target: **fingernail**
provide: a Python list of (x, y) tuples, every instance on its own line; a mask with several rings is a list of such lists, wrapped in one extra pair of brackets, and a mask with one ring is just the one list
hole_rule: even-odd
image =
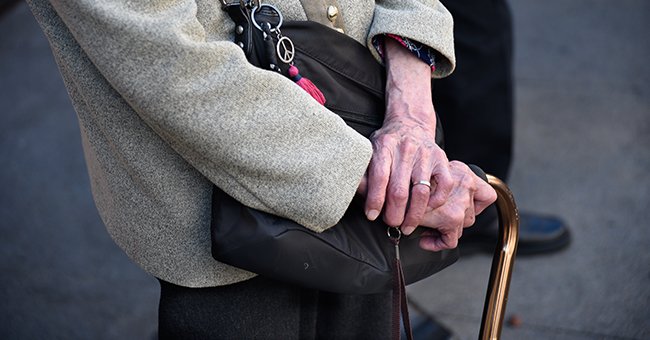
[(416, 229), (416, 227), (410, 226), (404, 226), (406, 227), (402, 227), (401, 230), (403, 234), (408, 236), (409, 235)]
[(374, 210), (369, 210), (366, 214), (368, 219), (372, 221), (377, 220), (375, 219), (379, 216), (379, 212), (380, 211), (372, 209)]

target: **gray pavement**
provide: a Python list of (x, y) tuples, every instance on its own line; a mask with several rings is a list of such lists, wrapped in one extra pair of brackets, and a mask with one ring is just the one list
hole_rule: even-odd
[[(516, 315), (523, 321), (520, 327), (504, 327), (503, 339), (650, 339), (650, 129), (650, 38), (650, 3), (645, 0), (553, 0), (545, 1), (523, 0), (512, 2), (516, 34), (516, 138), (515, 161), (510, 182), (521, 209), (560, 214), (572, 225), (573, 243), (567, 250), (550, 256), (517, 258), (506, 316)], [(148, 339), (156, 329), (157, 283), (126, 258), (115, 246), (104, 229), (92, 202), (81, 148), (76, 118), (44, 37), (23, 3), (0, 18), (0, 207), (0, 339)], [(411, 296), (464, 339), (475, 339), (478, 329), (491, 257), (482, 255), (469, 256), (434, 277), (410, 287)]]

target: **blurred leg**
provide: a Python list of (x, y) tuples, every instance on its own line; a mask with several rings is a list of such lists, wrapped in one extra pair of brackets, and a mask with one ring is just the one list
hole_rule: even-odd
[[(485, 171), (507, 181), (512, 155), (513, 133), (513, 94), (512, 61), (513, 44), (511, 16), (507, 3), (503, 0), (461, 0), (443, 1), (454, 17), (457, 66), (456, 71), (447, 78), (434, 81), (433, 91), (434, 103), (445, 131), (445, 141), (446, 151), (450, 159), (455, 159), (478, 165)], [(570, 242), (570, 232), (561, 218), (520, 211), (520, 238), (518, 254), (536, 254), (552, 252), (564, 248)], [(461, 240), (465, 251), (469, 250), (471, 245), (477, 245), (481, 249), (492, 251), (496, 241), (496, 210), (492, 207), (478, 218), (474, 228), (468, 229)]]
[(435, 108), (440, 116), (445, 133), (445, 149), (450, 159), (457, 159), (480, 166), (483, 170), (506, 181), (512, 157), (513, 127), (512, 39), (511, 17), (506, 2), (497, 0), (457, 0), (443, 2), (453, 15), (456, 50), (457, 68), (451, 76), (433, 82), (433, 95)]
[(383, 339), (390, 337), (390, 317), (391, 293), (368, 295), (348, 295), (328, 293), (307, 289), (261, 277), (257, 277), (250, 280), (226, 286), (205, 288), (188, 288), (161, 281), (161, 295), (159, 309), (159, 339), (332, 339), (359, 338)]
[(288, 339), (313, 338), (313, 333), (302, 333), (312, 331), (314, 327), (309, 323), (314, 321), (315, 310), (302, 310), (301, 307), (316, 299), (315, 293), (258, 277), (250, 280), (228, 286), (204, 288), (188, 288), (161, 281), (161, 295), (159, 309), (159, 339), (254, 339), (265, 338)]

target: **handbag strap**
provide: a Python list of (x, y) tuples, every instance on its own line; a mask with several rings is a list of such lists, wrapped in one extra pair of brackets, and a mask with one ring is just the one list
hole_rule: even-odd
[(327, 101), (321, 90), (310, 80), (300, 74), (300, 70), (293, 63), (296, 50), (292, 40), (282, 34), (281, 29), (283, 17), (279, 9), (271, 5), (250, 0), (246, 1), (242, 0), (237, 4), (229, 4), (222, 2), (222, 9), (226, 11), (236, 25), (235, 32), (235, 43), (242, 48), (249, 62), (260, 68), (280, 73), (290, 79), (322, 105)]
[(400, 321), (403, 322), (405, 334), (408, 340), (413, 340), (412, 330), (410, 322), (407, 299), (406, 286), (403, 270), (400, 258), (399, 245), (402, 234), (398, 227), (388, 227), (388, 237), (395, 247), (395, 255), (393, 273), (393, 283), (392, 294), (393, 298), (392, 313), (392, 339), (399, 340), (401, 336), (400, 327)]

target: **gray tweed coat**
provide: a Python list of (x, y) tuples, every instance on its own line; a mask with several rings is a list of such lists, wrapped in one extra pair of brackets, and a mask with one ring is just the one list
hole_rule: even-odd
[[(352, 198), (372, 154), (371, 144), (285, 77), (249, 66), (241, 49), (232, 42), (233, 23), (221, 9), (218, 0), (110, 0), (27, 0), (47, 37), (78, 116), (84, 150), (95, 202), (108, 231), (118, 245), (146, 271), (169, 282), (190, 287), (224, 285), (247, 279), (255, 275), (215, 261), (210, 254), (210, 215), (212, 184), (216, 185), (246, 205), (292, 219), (313, 230), (321, 231), (335, 224), (343, 214)], [(452, 72), (454, 61), (451, 15), (436, 0), (345, 0), (331, 1), (267, 0), (282, 10), (286, 20), (322, 20), (328, 4), (336, 4), (340, 13), (334, 23), (356, 40), (368, 45), (372, 37), (379, 34), (392, 33), (422, 42), (438, 51), (436, 78)]]

